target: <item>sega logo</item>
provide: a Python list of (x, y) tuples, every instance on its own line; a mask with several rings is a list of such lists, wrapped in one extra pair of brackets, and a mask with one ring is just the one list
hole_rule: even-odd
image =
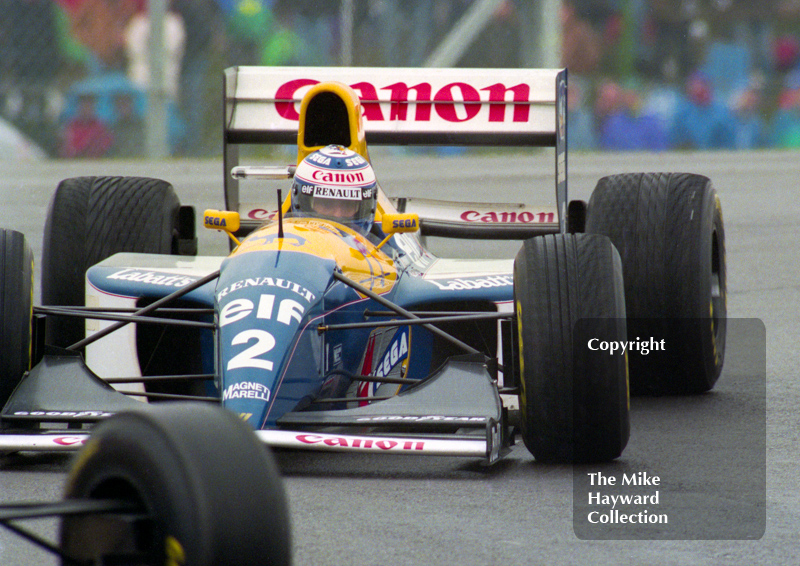
[[(507, 122), (506, 107), (512, 105), (511, 122), (529, 122), (530, 85), (522, 83), (510, 87), (498, 82), (481, 88), (462, 82), (455, 82), (447, 84), (434, 93), (431, 83), (424, 82), (410, 86), (402, 81), (378, 88), (370, 82), (362, 81), (349, 86), (358, 92), (362, 103), (364, 119), (371, 121), (407, 121), (409, 103), (415, 103), (415, 114), (413, 120), (419, 122), (431, 121), (433, 110), (443, 120), (451, 122), (465, 122), (474, 119), (481, 111), (484, 105), (488, 105), (488, 122)], [(278, 87), (275, 96), (275, 109), (280, 116), (288, 120), (299, 121), (299, 114), (293, 101), (301, 88), (318, 84), (318, 80), (303, 78), (289, 81)], [(378, 90), (388, 90), (389, 112), (388, 118), (380, 107)], [(488, 102), (481, 101), (481, 92), (488, 92)], [(459, 116), (456, 106), (458, 102), (463, 109), (464, 116)], [(511, 93), (513, 97), (513, 104), (506, 100), (506, 93)], [(412, 100), (408, 94), (413, 91), (415, 96)], [(455, 96), (456, 92), (460, 93), (460, 97)]]
[(397, 364), (407, 359), (409, 351), (408, 329), (407, 328), (398, 332), (399, 336), (395, 337), (392, 343), (387, 349), (381, 361), (375, 369), (375, 375), (379, 377), (386, 377)]
[(393, 221), (393, 228), (398, 229), (408, 229), (417, 227), (416, 219), (401, 219)]
[(360, 166), (365, 164), (368, 162), (362, 157), (358, 155), (347, 159), (346, 158), (345, 162), (348, 167)]
[(208, 226), (224, 227), (228, 225), (227, 224), (225, 218), (216, 217), (212, 216), (205, 216), (204, 221), (205, 225)]

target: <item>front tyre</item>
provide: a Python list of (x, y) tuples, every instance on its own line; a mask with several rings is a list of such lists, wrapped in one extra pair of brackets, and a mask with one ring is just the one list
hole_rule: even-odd
[(269, 450), (258, 441), (253, 431), (232, 413), (215, 406), (185, 403), (160, 405), (118, 414), (99, 424), (80, 454), (67, 480), (65, 498), (69, 500), (109, 500), (131, 504), (132, 510), (125, 512), (64, 517), (61, 527), (61, 550), (72, 559), (91, 564), (189, 564), (199, 566), (240, 566), (254, 564), (289, 565), (291, 550), (287, 503), (277, 469)]
[(575, 344), (576, 335), (600, 340), (621, 342), (626, 340), (624, 296), (621, 266), (618, 254), (607, 237), (582, 234), (557, 234), (533, 238), (524, 242), (514, 264), (514, 289), (519, 353), (521, 432), (525, 445), (537, 460), (563, 462), (597, 462), (611, 460), (621, 455), (629, 436), (629, 407), (626, 356), (590, 352), (586, 346)]

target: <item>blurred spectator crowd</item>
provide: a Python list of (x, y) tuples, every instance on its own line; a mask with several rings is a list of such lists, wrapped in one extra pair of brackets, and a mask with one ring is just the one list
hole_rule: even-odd
[[(570, 69), (568, 130), (570, 148), (592, 150), (734, 149), (739, 148), (800, 147), (800, 0), (563, 0), (560, 12), (562, 36), (561, 63)], [(170, 153), (174, 155), (217, 155), (220, 149), (221, 71), (230, 65), (297, 65), (420, 66), (475, 0), (352, 0), (352, 36), (343, 38), (342, 0), (167, 0), (162, 61), (164, 67)], [(34, 140), (52, 157), (142, 157), (149, 84), (150, 35), (146, 0), (3, 0), (0, 22), (0, 117)], [(531, 65), (531, 24), (532, 0), (502, 0), (492, 20), (461, 54), (459, 67), (518, 67)]]
[[(343, 61), (342, 14), (343, 0), (167, 0), (163, 42), (164, 92), (167, 98), (168, 145), (171, 155), (192, 156), (218, 155), (221, 150), (221, 72), (231, 65), (304, 65), (308, 66), (353, 65), (419, 65), (474, 0), (352, 0), (351, 60)], [(147, 0), (2, 0), (3, 15), (0, 19), (0, 126), (10, 123), (53, 157), (141, 157), (146, 151), (145, 139), (149, 84), (150, 35)], [(507, 51), (503, 46), (484, 54), (499, 63)], [(501, 32), (494, 42), (500, 47), (505, 35)]]
[(800, 146), (800, 0), (763, 0), (756, 2), (741, 0), (567, 0), (562, 4), (563, 64), (571, 69), (568, 109), (569, 145), (574, 149), (626, 150), (796, 148)]

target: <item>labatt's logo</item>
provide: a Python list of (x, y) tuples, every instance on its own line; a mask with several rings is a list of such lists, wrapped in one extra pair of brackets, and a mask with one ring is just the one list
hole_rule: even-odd
[[(481, 88), (462, 82), (455, 82), (447, 84), (434, 93), (432, 84), (425, 82), (410, 86), (403, 82), (399, 82), (377, 88), (370, 82), (359, 82), (349, 86), (357, 91), (362, 102), (364, 118), (370, 121), (407, 121), (409, 103), (415, 103), (415, 114), (412, 121), (423, 122), (431, 121), (434, 110), (441, 119), (450, 122), (464, 122), (474, 119), (480, 112), (484, 104), (488, 104), (488, 122), (507, 122), (506, 109), (507, 104), (506, 93), (513, 94), (513, 110), (510, 114), (512, 122), (528, 122), (530, 86), (524, 83), (511, 86), (497, 83)], [(277, 88), (275, 108), (278, 114), (288, 120), (299, 121), (299, 115), (294, 100), (297, 91), (304, 87), (318, 84), (319, 81), (312, 79), (296, 79), (285, 83)], [(385, 116), (380, 106), (378, 94), (378, 90), (389, 91), (389, 97), (383, 97), (390, 103), (389, 116)], [(488, 92), (488, 101), (484, 103), (481, 99), (481, 92)], [(457, 106), (464, 108), (461, 112), (457, 112)], [(413, 91), (415, 97), (410, 99), (409, 94)]]
[(489, 288), (513, 286), (513, 277), (510, 275), (498, 275), (496, 276), (490, 276), (479, 278), (458, 278), (444, 282), (433, 280), (428, 280), (442, 290), (452, 291), (457, 290), (471, 290)]

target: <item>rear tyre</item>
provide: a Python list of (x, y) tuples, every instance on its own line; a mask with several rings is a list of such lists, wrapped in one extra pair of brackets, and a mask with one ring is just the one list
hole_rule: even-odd
[(516, 257), (514, 267), (514, 289), (519, 351), (521, 431), (525, 445), (537, 460), (563, 462), (595, 462), (612, 460), (622, 453), (629, 436), (629, 411), (626, 358), (593, 351), (574, 344), (577, 335), (581, 342), (589, 337), (604, 341), (625, 341), (626, 335), (623, 281), (619, 256), (607, 237), (582, 234), (558, 234), (528, 239)]
[[(67, 480), (65, 499), (122, 501), (134, 505), (134, 512), (64, 517), (61, 526), (61, 549), (70, 557), (88, 563), (182, 564), (205, 565), (289, 564), (291, 552), (290, 529), (287, 503), (277, 468), (269, 450), (258, 441), (253, 431), (234, 415), (218, 407), (194, 404), (164, 404), (137, 411), (121, 413), (100, 424), (79, 456)], [(138, 562), (130, 558), (135, 553), (141, 557)], [(128, 555), (127, 561), (119, 559), (124, 554)]]
[(3, 407), (25, 372), (30, 368), (33, 278), (33, 258), (31, 250), (23, 234), (12, 230), (0, 229), (0, 408)]
[(726, 270), (724, 226), (719, 198), (709, 179), (700, 175), (671, 173), (647, 174), (612, 175), (599, 180), (589, 202), (586, 232), (607, 235), (621, 254), (624, 275), (629, 336), (645, 339), (654, 336), (665, 339), (666, 355), (652, 356), (630, 356), (631, 392), (636, 393), (665, 394), (696, 393), (711, 390), (719, 376), (723, 365), (726, 336)]
[[(63, 180), (58, 186), (49, 206), (44, 232), (42, 267), (42, 305), (63, 306), (83, 306), (85, 302), (85, 272), (92, 265), (120, 252), (166, 254), (177, 253), (180, 203), (171, 185), (162, 180), (133, 177), (77, 177)], [(51, 345), (67, 347), (81, 340), (85, 335), (83, 319), (53, 317), (48, 322), (46, 342)]]

